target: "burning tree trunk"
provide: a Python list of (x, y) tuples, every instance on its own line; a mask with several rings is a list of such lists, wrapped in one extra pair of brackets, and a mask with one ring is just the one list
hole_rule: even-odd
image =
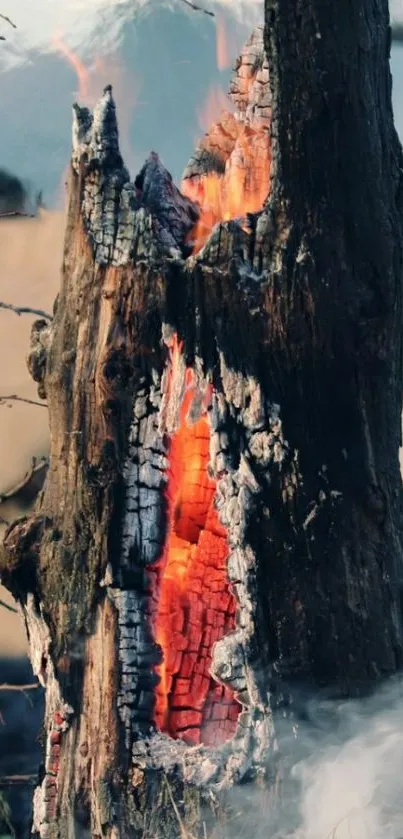
[[(20, 602), (27, 626), (34, 669), (47, 688), (46, 765), (35, 795), (34, 831), (43, 837), (159, 837), (206, 830), (206, 809), (236, 783), (272, 774), (277, 733), (273, 698), (303, 682), (349, 696), (399, 668), (402, 657), (401, 594), (401, 482), (397, 455), (400, 441), (402, 295), (401, 150), (393, 127), (388, 62), (389, 34), (386, 2), (364, 1), (356, 14), (348, 2), (266, 0), (265, 51), (258, 31), (247, 45), (234, 77), (235, 116), (227, 114), (203, 140), (186, 170), (181, 194), (153, 153), (133, 185), (120, 157), (113, 99), (109, 88), (93, 114), (75, 107), (69, 210), (61, 289), (52, 321), (34, 324), (29, 366), (49, 407), (51, 450), (49, 474), (34, 517), (15, 523), (6, 534), (3, 578)], [(273, 160), (269, 199), (266, 204), (254, 170), (258, 164), (268, 190), (269, 160)]]

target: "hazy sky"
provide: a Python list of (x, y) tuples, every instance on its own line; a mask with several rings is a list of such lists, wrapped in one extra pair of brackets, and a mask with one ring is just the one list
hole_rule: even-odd
[[(203, 0), (203, 4), (217, 13), (215, 18), (191, 10), (180, 0), (62, 0), (1, 0), (2, 11), (15, 19), (19, 29), (5, 29), (8, 40), (0, 44), (0, 164), (32, 181), (37, 189), (44, 189), (45, 198), (52, 204), (62, 191), (63, 174), (69, 159), (71, 128), (71, 106), (74, 100), (86, 101), (78, 77), (66, 53), (73, 51), (90, 75), (86, 104), (92, 104), (106, 83), (112, 82), (117, 103), (124, 156), (131, 170), (140, 168), (150, 149), (158, 151), (175, 178), (179, 179), (194, 145), (201, 132), (198, 116), (214, 86), (226, 91), (229, 77), (229, 68), (255, 22), (262, 20), (262, 0)], [(217, 29), (226, 36), (228, 59), (220, 69), (217, 65)]]
[[(174, 13), (184, 11), (183, 0), (62, 0), (18, 0), (18, 4), (13, 0), (2, 0), (1, 10), (15, 22), (18, 28), (10, 39), (4, 50), (8, 62), (12, 64), (23, 59), (28, 49), (42, 50), (47, 49), (55, 32), (63, 32), (72, 46), (82, 48), (86, 51), (99, 47), (103, 48), (115, 46), (125, 26), (131, 23), (135, 25), (148, 14), (153, 14), (155, 26), (158, 21), (158, 16), (162, 9), (169, 9)], [(198, 4), (216, 12), (222, 12), (251, 27), (262, 18), (263, 0), (203, 0)], [(199, 22), (202, 26), (202, 16), (198, 14)]]

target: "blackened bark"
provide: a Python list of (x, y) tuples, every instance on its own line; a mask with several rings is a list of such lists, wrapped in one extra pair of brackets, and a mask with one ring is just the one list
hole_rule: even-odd
[[(356, 14), (348, 2), (266, 0), (265, 39), (271, 89), (271, 114), (264, 113), (264, 130), (271, 129), (272, 180), (268, 202), (262, 211), (218, 226), (197, 255), (186, 257), (199, 209), (178, 191), (154, 154), (132, 185), (120, 157), (113, 99), (108, 88), (93, 115), (75, 107), (69, 210), (61, 290), (53, 321), (34, 325), (29, 365), (50, 408), (51, 452), (49, 473), (35, 516), (8, 529), (3, 577), (21, 603), (31, 643), (31, 660), (47, 692), (47, 754), (44, 780), (35, 793), (35, 831), (42, 837), (174, 837), (185, 830), (203, 835), (209, 801), (223, 811), (224, 792), (239, 782), (276, 775), (274, 740), (280, 729), (272, 712), (281, 694), (295, 694), (301, 684), (349, 696), (368, 688), (400, 666), (402, 653), (401, 598), (402, 553), (401, 484), (398, 459), (401, 407), (402, 233), (400, 199), (401, 151), (393, 126), (388, 60), (389, 38), (387, 3), (365, 0)], [(207, 433), (208, 454), (198, 456), (215, 497), (215, 510), (186, 512), (173, 451), (184, 422)], [(182, 588), (175, 580), (177, 600), (167, 601), (180, 627), (168, 641), (159, 630), (168, 527), (201, 568)], [(155, 727), (156, 689), (166, 682), (161, 657), (186, 705), (159, 709), (163, 732)], [(222, 566), (210, 564), (224, 533), (228, 548), (226, 569), (232, 592), (222, 587)], [(227, 604), (212, 619), (203, 605), (209, 585)], [(255, 81), (265, 79), (265, 57), (249, 45)], [(210, 682), (201, 701), (195, 685), (209, 677), (220, 692), (221, 705), (212, 698)], [(233, 721), (234, 702), (240, 709), (234, 737), (220, 737)], [(208, 706), (214, 741), (203, 739)], [(236, 624), (231, 624), (228, 609), (233, 592), (236, 598)]]
[[(274, 2), (267, 0), (265, 37), (273, 96), (273, 161), (266, 297), (269, 352), (273, 359), (267, 375), (282, 407), (284, 432), (292, 451), (298, 452), (297, 483), (285, 505), (277, 489), (269, 502), (270, 520), (262, 527), (273, 549), (264, 552), (265, 573), (271, 581), (268, 610), (274, 647), (272, 654), (283, 672), (299, 672), (348, 692), (397, 668), (401, 662), (401, 590), (402, 580), (401, 483), (398, 456), (401, 434), (402, 355), (402, 292), (401, 149), (393, 124), (389, 63), (390, 34), (387, 2), (352, 4)], [(285, 562), (283, 542), (290, 543)]]

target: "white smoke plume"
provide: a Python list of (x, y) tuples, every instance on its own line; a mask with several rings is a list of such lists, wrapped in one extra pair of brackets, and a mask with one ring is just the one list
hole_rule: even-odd
[(245, 814), (244, 831), (225, 834), (225, 839), (335, 839), (403, 839), (403, 681), (400, 677), (367, 699), (339, 702), (322, 702), (317, 699), (295, 703), (295, 722), (286, 745), (294, 763), (291, 773), (292, 783), (285, 793), (282, 812), (274, 818), (270, 798), (255, 789), (238, 788), (234, 794), (237, 810)]

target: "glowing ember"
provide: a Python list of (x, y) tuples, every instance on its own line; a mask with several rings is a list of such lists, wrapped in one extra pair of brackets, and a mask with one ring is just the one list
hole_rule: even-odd
[[(191, 744), (203, 743), (212, 745), (226, 740), (234, 734), (240, 707), (230, 690), (214, 681), (210, 675), (213, 644), (234, 629), (235, 599), (230, 590), (226, 571), (228, 548), (225, 530), (220, 524), (214, 505), (215, 483), (208, 475), (210, 428), (205, 414), (191, 426), (186, 418), (195, 396), (192, 371), (188, 370), (186, 376), (186, 391), (180, 413), (180, 427), (171, 439), (169, 456), (168, 501), (168, 531), (165, 549), (161, 564), (161, 581), (155, 633), (164, 655), (163, 663), (158, 669), (161, 681), (157, 689), (155, 720), (160, 729)], [(171, 354), (173, 370), (180, 347), (175, 341)]]

